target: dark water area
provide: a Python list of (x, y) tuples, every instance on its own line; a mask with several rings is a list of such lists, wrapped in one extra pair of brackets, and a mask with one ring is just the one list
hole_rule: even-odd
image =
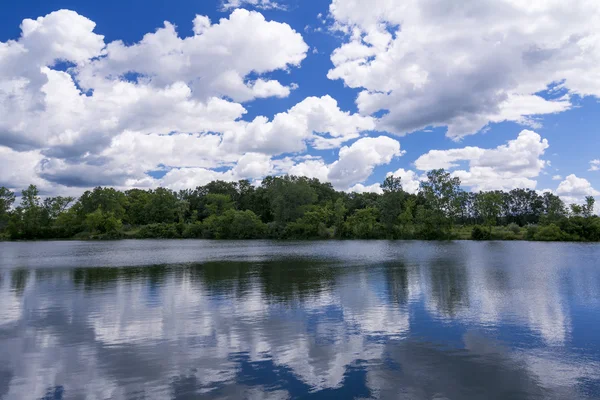
[(0, 399), (341, 399), (364, 398), (403, 399), (600, 399), (600, 244), (509, 242), (399, 242), (378, 241), (306, 242), (233, 241), (154, 241), (0, 243)]

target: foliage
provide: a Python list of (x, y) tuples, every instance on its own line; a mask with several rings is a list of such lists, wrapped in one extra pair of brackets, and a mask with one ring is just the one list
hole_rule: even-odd
[(308, 207), (317, 201), (318, 195), (308, 179), (303, 177), (286, 176), (282, 178), (271, 178), (266, 183), (269, 194), (271, 209), (276, 223), (283, 225), (301, 218)]
[(0, 187), (0, 233), (8, 221), (9, 217), (9, 211), (14, 202), (16, 197), (14, 193), (5, 187)]
[(442, 169), (438, 169), (427, 172), (427, 181), (421, 182), (420, 193), (425, 200), (425, 204), (421, 209), (419, 215), (421, 221), (424, 226), (423, 233), (426, 237), (433, 236), (447, 236), (451, 230), (455, 220), (460, 213), (461, 201), (461, 196), (460, 181), (458, 177), (453, 177)]
[(382, 230), (381, 224), (377, 221), (378, 217), (378, 210), (374, 208), (368, 208), (357, 210), (346, 221), (346, 230), (353, 238), (364, 239), (370, 239), (380, 237)]
[(154, 238), (171, 239), (180, 238), (181, 234), (176, 223), (156, 223), (143, 226), (140, 230), (136, 235), (137, 238), (143, 239)]
[(491, 238), (491, 232), (490, 230), (485, 228), (478, 225), (477, 225), (472, 228), (471, 238), (474, 240), (490, 240)]
[(513, 234), (517, 235), (519, 234), (521, 230), (519, 226), (515, 223), (510, 223), (507, 227), (507, 229), (513, 233)]
[(263, 237), (266, 233), (267, 229), (266, 225), (257, 217), (255, 213), (249, 210), (241, 211), (231, 209), (226, 211), (223, 215), (214, 214), (207, 218), (203, 223), (203, 237), (215, 239), (254, 239)]
[(491, 234), (491, 227), (497, 225), (497, 220), (500, 214), (502, 206), (502, 193), (497, 191), (492, 191), (490, 192), (480, 192), (476, 198), (474, 205), (476, 211), (483, 220), (489, 231)]
[(97, 210), (91, 213), (87, 214), (85, 222), (85, 226), (87, 230), (91, 233), (113, 233), (117, 232), (121, 229), (122, 223), (120, 219), (117, 219), (113, 211), (105, 212), (100, 206)]
[(554, 224), (550, 224), (542, 227), (534, 234), (534, 239), (540, 241), (559, 241), (563, 239), (564, 235), (560, 228)]
[(398, 218), (402, 212), (402, 208), (406, 194), (403, 190), (401, 180), (401, 178), (397, 178), (392, 175), (387, 177), (381, 185), (383, 192), (379, 200), (378, 205), (380, 220), (385, 228), (386, 236), (391, 239), (397, 238), (398, 234), (396, 227), (398, 220)]
[(234, 182), (215, 181), (202, 186), (177, 192), (164, 188), (148, 190), (133, 189), (122, 192), (113, 188), (98, 187), (83, 194), (80, 198), (43, 196), (33, 184), (21, 192), (20, 198), (7, 188), (0, 187), (0, 238), (18, 240), (61, 238), (110, 238), (131, 237), (135, 238), (286, 239), (399, 239), (556, 240), (600, 241), (600, 218), (594, 214), (594, 197), (586, 198), (585, 204), (566, 207), (559, 197), (551, 193), (540, 194), (529, 189), (472, 193), (461, 190), (460, 180), (443, 170), (429, 171), (417, 194), (405, 192), (400, 178), (389, 175), (381, 185), (382, 193), (348, 193), (336, 191), (331, 184), (296, 176), (266, 177), (258, 187), (245, 180)]

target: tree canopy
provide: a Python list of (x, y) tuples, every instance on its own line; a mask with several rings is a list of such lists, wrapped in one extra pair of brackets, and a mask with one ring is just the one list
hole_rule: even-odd
[(59, 196), (43, 198), (33, 184), (22, 191), (19, 197), (9, 189), (0, 186), (0, 239), (92, 238), (168, 238), (247, 239), (269, 238), (282, 239), (326, 239), (330, 238), (385, 239), (451, 239), (456, 238), (491, 239), (573, 240), (600, 241), (600, 218), (594, 214), (594, 197), (587, 197), (584, 204), (565, 205), (559, 197), (551, 193), (539, 194), (531, 189), (515, 189), (510, 191), (468, 192), (462, 190), (460, 180), (441, 169), (428, 172), (417, 193), (406, 193), (399, 177), (388, 176), (381, 185), (381, 193), (347, 193), (334, 190), (330, 183), (298, 176), (266, 177), (258, 187), (247, 181), (231, 182), (215, 181), (203, 186), (176, 192), (166, 188), (119, 190), (107, 187), (100, 187), (84, 192), (79, 199)]

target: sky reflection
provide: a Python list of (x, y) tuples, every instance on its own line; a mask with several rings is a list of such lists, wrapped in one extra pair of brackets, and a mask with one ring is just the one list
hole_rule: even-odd
[[(145, 266), (58, 268), (34, 264), (40, 260), (27, 260), (18, 268), (0, 267), (0, 397), (7, 399), (44, 398), (56, 399), (153, 398), (189, 399), (201, 395), (211, 398), (396, 398), (417, 399), (468, 398), (529, 399), (600, 398), (600, 338), (588, 332), (600, 329), (596, 316), (600, 309), (600, 246), (512, 243), (443, 243), (359, 242), (364, 261), (358, 262), (355, 252), (341, 252), (335, 243), (295, 246), (272, 244), (267, 252), (250, 256), (255, 259)], [(535, 246), (525, 253), (524, 246)]]

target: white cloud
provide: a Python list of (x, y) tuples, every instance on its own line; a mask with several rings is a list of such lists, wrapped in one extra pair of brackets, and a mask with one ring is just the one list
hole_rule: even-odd
[(237, 8), (229, 17), (211, 25), (207, 17), (196, 17), (194, 21), (194, 36), (183, 38), (178, 37), (175, 26), (167, 22), (154, 33), (147, 33), (140, 42), (129, 46), (118, 40), (106, 45), (106, 56), (94, 61), (78, 71), (83, 87), (95, 87), (98, 79), (117, 78), (132, 72), (142, 75), (144, 81), (158, 87), (163, 87), (178, 81), (184, 82), (191, 87), (194, 98), (205, 100), (213, 96), (227, 96), (236, 101), (247, 101), (260, 97), (286, 97), (291, 89), (276, 81), (260, 78), (249, 82), (246, 77), (251, 73), (262, 74), (299, 65), (309, 50), (301, 35), (286, 24), (266, 20), (260, 13)]
[(4, 146), (0, 146), (0, 186), (5, 186), (20, 196), (21, 190), (32, 184), (36, 185), (42, 196), (59, 194), (63, 196), (78, 196), (83, 192), (80, 189), (54, 184), (40, 177), (38, 171), (40, 164), (45, 158), (39, 151), (29, 151), (19, 152)]
[[(165, 27), (146, 35), (139, 43), (129, 46), (117, 41), (104, 45), (103, 37), (93, 33), (95, 23), (69, 10), (62, 10), (37, 19), (23, 21), (21, 39), (0, 44), (0, 143), (18, 149), (42, 148), (52, 156), (71, 157), (88, 152), (97, 152), (111, 143), (111, 139), (127, 130), (141, 133), (165, 134), (173, 132), (221, 132), (235, 128), (237, 121), (246, 111), (242, 105), (218, 98), (224, 96), (246, 101), (255, 97), (286, 96), (292, 87), (284, 87), (279, 82), (258, 78), (253, 81), (245, 81), (249, 73), (260, 74), (300, 64), (308, 49), (301, 36), (285, 24), (266, 21), (260, 13), (235, 10), (229, 18), (212, 25), (207, 17), (197, 17), (194, 22), (195, 35), (184, 39), (178, 37), (173, 25), (166, 23)], [(51, 69), (57, 60), (72, 62), (77, 65), (67, 73)], [(137, 83), (123, 80), (124, 74), (139, 74)]]
[[(267, 20), (258, 12), (236, 9), (227, 17), (213, 23), (207, 16), (195, 16), (192, 36), (182, 38), (170, 22), (135, 43), (105, 42), (104, 37), (93, 32), (96, 23), (72, 11), (60, 10), (34, 20), (23, 20), (21, 38), (0, 43), (0, 115), (1, 183), (16, 189), (33, 182), (48, 192), (58, 188), (73, 192), (95, 185), (111, 185), (121, 188), (166, 185), (176, 188), (200, 185), (212, 179), (234, 180), (248, 178), (258, 181), (266, 174), (293, 173), (332, 182), (337, 189), (360, 188), (376, 168), (403, 154), (397, 141), (387, 137), (363, 137), (365, 132), (386, 129), (399, 133), (393, 118), (412, 124), (411, 119), (434, 111), (442, 102), (451, 120), (454, 128), (479, 125), (482, 114), (489, 121), (510, 120), (533, 126), (540, 123), (529, 115), (558, 112), (570, 106), (568, 95), (551, 102), (534, 95), (543, 87), (524, 80), (521, 67), (505, 72), (506, 63), (499, 63), (500, 87), (477, 72), (486, 66), (495, 66), (496, 56), (486, 49), (478, 57), (461, 26), (447, 26), (457, 42), (449, 53), (424, 55), (420, 47), (402, 40), (415, 37), (422, 46), (448, 45), (452, 35), (442, 35), (429, 22), (417, 29), (413, 22), (431, 14), (427, 1), (410, 10), (391, 1), (375, 11), (361, 3), (348, 9), (349, 0), (336, 0), (332, 5), (332, 15), (337, 21), (337, 28), (345, 29), (350, 40), (332, 55), (335, 67), (330, 74), (339, 74), (349, 86), (366, 88), (358, 99), (359, 113), (345, 112), (331, 96), (309, 97), (273, 117), (257, 116), (249, 122), (242, 119), (252, 105), (241, 104), (262, 97), (285, 97), (298, 86), (288, 80), (274, 80), (271, 73), (299, 66), (309, 50), (301, 35), (287, 24)], [(469, 147), (427, 153), (417, 160), (421, 170), (434, 165), (451, 169), (473, 188), (535, 186), (535, 178), (545, 164), (540, 158), (548, 144), (533, 132), (523, 131), (518, 139), (496, 149)], [(563, 52), (586, 43), (586, 59), (595, 57), (596, 42), (584, 35), (564, 44), (562, 32), (552, 32)], [(519, 42), (527, 34), (510, 22), (507, 26), (516, 30), (501, 41), (499, 55), (531, 57), (540, 56), (536, 51), (522, 53), (506, 49), (513, 39)], [(339, 160), (329, 163), (318, 157), (298, 157), (309, 147), (320, 150), (339, 149)], [(417, 191), (419, 178), (414, 171), (399, 169), (406, 191)], [(258, 8), (281, 4), (266, 0), (228, 1), (232, 8), (250, 6)], [(465, 52), (459, 66), (449, 63), (450, 78), (445, 78), (435, 69), (457, 55), (455, 49)], [(391, 100), (396, 108), (380, 119), (367, 115)], [(552, 70), (563, 71), (572, 63), (584, 63), (577, 57), (566, 58), (558, 68), (551, 51)], [(531, 27), (531, 46), (542, 43), (555, 50), (551, 42), (538, 40), (540, 26)], [(390, 32), (399, 14), (404, 24), (396, 39)], [(162, 179), (153, 179), (146, 172), (160, 169), (168, 172)], [(462, 82), (473, 82), (468, 97), (457, 89)], [(574, 78), (568, 78), (563, 85), (573, 93), (586, 94), (575, 89)], [(489, 100), (492, 88), (503, 99), (500, 103)], [(476, 31), (473, 41), (480, 45), (482, 31)], [(461, 160), (469, 163), (469, 170), (459, 170)], [(534, 61), (531, 74), (542, 68)], [(383, 29), (381, 23), (386, 19), (393, 24)], [(595, 89), (585, 76), (589, 93)], [(65, 72), (56, 63), (71, 65)], [(397, 113), (406, 106), (407, 114)]]
[(358, 193), (374, 193), (381, 194), (384, 192), (381, 188), (379, 183), (377, 183), (370, 185), (366, 186), (360, 183), (357, 184), (349, 188), (347, 191), (351, 193), (353, 192)]
[(316, 149), (328, 149), (337, 148), (343, 143), (359, 136), (360, 132), (374, 129), (375, 125), (373, 118), (365, 117), (340, 110), (336, 100), (327, 95), (322, 97), (308, 97), (286, 112), (277, 114), (270, 122), (266, 117), (260, 116), (248, 123), (239, 124), (238, 129), (225, 132), (223, 140), (224, 146), (234, 151), (256, 151), (271, 154), (298, 152), (304, 150), (308, 140)]
[[(0, 43), (0, 146), (6, 146), (7, 160), (20, 156), (27, 161), (21, 171), (5, 169), (1, 179), (9, 187), (22, 187), (31, 182), (47, 187), (65, 184), (79, 189), (97, 185), (112, 185), (117, 187), (169, 185), (183, 187), (178, 178), (192, 186), (213, 178), (230, 180), (245, 178), (258, 179), (267, 174), (293, 170), (327, 179), (330, 167), (317, 160), (273, 160), (273, 156), (304, 151), (308, 145), (318, 149), (334, 149), (376, 127), (374, 118), (342, 111), (333, 97), (309, 97), (271, 119), (260, 116), (249, 122), (241, 120), (246, 110), (239, 102), (261, 97), (286, 97), (297, 85), (285, 86), (262, 75), (300, 65), (308, 50), (303, 38), (287, 24), (268, 21), (259, 13), (239, 9), (213, 25), (207, 16), (195, 16), (192, 37), (178, 37), (175, 26), (167, 22), (164, 27), (145, 35), (140, 42), (129, 45), (117, 41), (105, 44), (103, 36), (93, 33), (96, 23), (72, 11), (61, 10), (35, 20), (24, 20), (19, 40)], [(163, 168), (168, 172), (161, 180), (151, 179), (146, 172)], [(66, 72), (54, 69), (58, 60), (75, 65)], [(372, 157), (363, 163), (359, 179), (370, 172)], [(230, 168), (225, 172), (212, 171), (217, 167)], [(254, 4), (266, 6), (267, 1)], [(9, 148), (27, 152), (17, 153)]]
[(214, 180), (234, 181), (235, 179), (231, 171), (223, 172), (219, 172), (204, 168), (177, 168), (168, 171), (162, 179), (158, 182), (159, 186), (168, 187), (174, 190), (181, 190), (205, 185)]
[(590, 166), (589, 171), (599, 171), (600, 169), (600, 159), (595, 159), (591, 161), (590, 162)]
[(580, 178), (573, 174), (571, 174), (564, 179), (559, 185), (556, 191), (558, 195), (565, 196), (573, 197), (596, 196), (600, 196), (600, 192), (594, 189), (589, 181), (583, 178)]
[(466, 161), (469, 165), (468, 170), (461, 169), (455, 170), (451, 174), (460, 178), (463, 185), (471, 187), (474, 191), (483, 190), (493, 190), (498, 189), (509, 190), (515, 188), (535, 188), (537, 183), (533, 178), (537, 178), (547, 163), (540, 158), (549, 146), (547, 139), (542, 139), (540, 135), (530, 130), (522, 130), (515, 140), (511, 140), (505, 145), (501, 145), (494, 149), (484, 149), (477, 147), (468, 147), (445, 150), (432, 150), (418, 158), (415, 162), (417, 169), (425, 171), (438, 168), (453, 169), (459, 167), (458, 161)]
[(221, 6), (221, 10), (226, 11), (232, 9), (243, 7), (251, 7), (259, 9), (277, 9), (284, 10), (287, 8), (278, 2), (273, 0), (223, 0)]
[(562, 178), (562, 176), (560, 175), (554, 175), (552, 178), (552, 180), (561, 180)]
[(375, 166), (387, 164), (391, 162), (393, 158), (400, 156), (404, 153), (400, 149), (400, 142), (385, 136), (381, 136), (374, 138), (361, 138), (350, 146), (345, 146), (340, 149), (339, 154), (339, 159), (331, 165), (328, 177), (331, 182), (337, 187), (347, 187), (357, 182), (362, 182), (368, 178), (372, 173)]
[(300, 163), (294, 165), (287, 170), (287, 173), (291, 175), (301, 176), (305, 176), (309, 178), (316, 178), (324, 182), (328, 181), (329, 169), (329, 165), (325, 164), (323, 160), (319, 159), (312, 160), (307, 160)]
[(385, 136), (361, 138), (349, 146), (345, 146), (340, 149), (338, 159), (330, 164), (326, 164), (323, 160), (318, 158), (308, 159), (283, 169), (282, 172), (304, 176), (330, 182), (339, 190), (362, 191), (377, 191), (378, 184), (367, 187), (361, 184), (370, 177), (375, 167), (381, 165), (389, 164), (393, 158), (403, 155), (398, 141)]
[(329, 10), (335, 22), (332, 28), (346, 33), (348, 39), (331, 57), (334, 67), (328, 74), (330, 79), (340, 79), (350, 87), (363, 89), (356, 101), (361, 113), (370, 114), (383, 109), (390, 111), (379, 120), (378, 128), (401, 135), (431, 126), (448, 126), (448, 137), (457, 138), (478, 132), (490, 122), (513, 121), (536, 128), (540, 124), (532, 116), (560, 112), (571, 107), (569, 95), (550, 100), (537, 94), (554, 84), (571, 94), (600, 96), (600, 35), (596, 29), (600, 16), (600, 3), (584, 0), (567, 2), (550, 1), (527, 3), (515, 0), (486, 0), (466, 3), (432, 0), (411, 0), (400, 3), (392, 0), (333, 0)]
[(233, 169), (233, 174), (240, 179), (255, 179), (263, 177), (271, 173), (272, 169), (271, 159), (270, 156), (258, 153), (245, 153), (238, 161), (236, 165)]
[(36, 176), (34, 171), (36, 166), (44, 157), (38, 151), (20, 152), (15, 151), (7, 147), (0, 146), (0, 186), (4, 186), (14, 190), (20, 190), (26, 187), (31, 183), (39, 184), (44, 182)]
[(340, 149), (338, 159), (329, 165), (319, 158), (311, 158), (292, 165), (283, 166), (279, 171), (287, 174), (305, 176), (318, 179), (325, 182), (331, 182), (337, 190), (364, 191), (377, 191), (378, 184), (367, 187), (361, 184), (370, 177), (376, 166), (388, 164), (395, 158), (405, 154), (400, 149), (400, 143), (396, 140), (385, 136), (360, 138), (349, 146), (345, 146)]

